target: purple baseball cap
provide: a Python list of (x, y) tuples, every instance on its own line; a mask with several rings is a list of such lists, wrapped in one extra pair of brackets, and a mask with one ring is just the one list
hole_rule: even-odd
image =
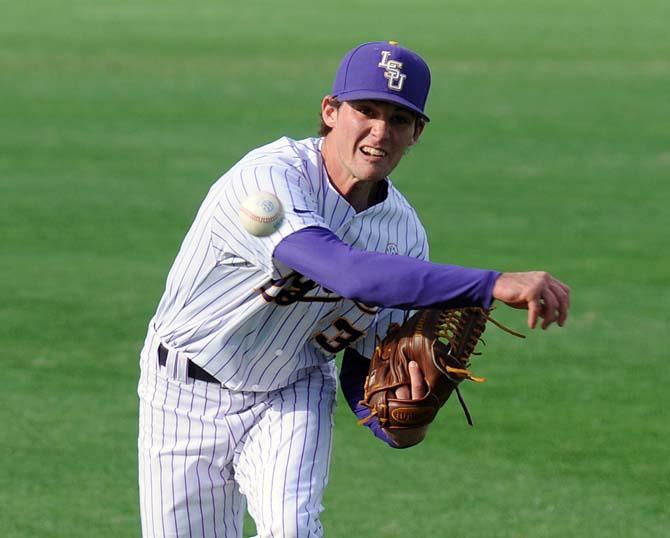
[(332, 90), (331, 95), (341, 101), (348, 101), (369, 99), (395, 103), (419, 114), (425, 121), (429, 121), (424, 110), (430, 87), (431, 77), (428, 65), (418, 54), (401, 46), (396, 41), (383, 41), (362, 44), (348, 52), (344, 57), (337, 71)]

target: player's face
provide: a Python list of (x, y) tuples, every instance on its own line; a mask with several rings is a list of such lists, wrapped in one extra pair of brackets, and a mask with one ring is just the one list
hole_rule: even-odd
[(379, 101), (365, 100), (344, 102), (338, 109), (329, 104), (326, 98), (322, 110), (323, 121), (332, 129), (326, 137), (326, 166), (331, 177), (336, 183), (346, 183), (352, 181), (378, 181), (387, 177), (400, 161), (408, 147), (416, 143), (424, 125), (417, 122), (415, 114), (407, 109), (394, 104)]

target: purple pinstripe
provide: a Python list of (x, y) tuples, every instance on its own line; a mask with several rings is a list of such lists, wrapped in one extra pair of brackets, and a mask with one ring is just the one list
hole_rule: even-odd
[[(212, 444), (212, 457), (209, 462), (209, 467), (207, 467), (207, 473), (209, 477), (209, 480), (212, 485), (212, 518), (213, 520), (212, 525), (214, 529), (214, 537), (217, 538), (216, 526), (216, 499), (214, 496), (214, 482), (212, 479), (212, 469), (214, 462), (214, 457), (216, 454), (216, 450), (217, 428), (214, 428), (214, 441)], [(221, 399), (219, 399), (219, 404), (216, 410), (216, 417), (221, 416)], [(230, 449), (230, 442), (226, 448), (226, 457)], [(229, 401), (228, 412), (232, 406), (232, 401)], [(224, 517), (223, 523), (225, 531), (226, 528), (226, 521)], [(224, 484), (224, 496), (225, 494), (225, 482)]]
[[(178, 394), (177, 401), (177, 405), (174, 409), (175, 422), (174, 441), (174, 445), (170, 452), (171, 454), (171, 474), (173, 477), (175, 476), (174, 465), (174, 459), (176, 447), (177, 447), (178, 439), (177, 432), (178, 434), (178, 415), (176, 409), (179, 405), (181, 398), (182, 391), (180, 390)], [(176, 507), (175, 481), (174, 479), (171, 481), (172, 497), (172, 505)], [(176, 533), (178, 538), (178, 526), (176, 509), (172, 509)]]
[(295, 385), (292, 387), (293, 393), (293, 405), (291, 413), (292, 423), (290, 431), (290, 437), (286, 466), (283, 474), (282, 499), (282, 526), (283, 536), (286, 536), (285, 528), (286, 520), (286, 483), (289, 467), (295, 432), (295, 422), (297, 395)]
[[(290, 361), (292, 357), (288, 357), (286, 361), (276, 370), (275, 375), (271, 381), (269, 386), (272, 386), (276, 380), (279, 373)], [(324, 302), (321, 307), (319, 311), (317, 316), (314, 316), (317, 320), (320, 315), (327, 306)], [(263, 382), (262, 381), (269, 368), (266, 368), (263, 372), (259, 378), (259, 381)], [(292, 335), (290, 334), (286, 336), (286, 339), (280, 348), (285, 346), (290, 339)], [(279, 331), (275, 336), (275, 339), (279, 333)]]
[[(323, 393), (326, 387), (325, 384), (325, 378), (322, 372), (321, 375), (321, 381), (322, 379), (321, 388), (319, 394), (319, 402), (317, 406), (317, 431), (316, 440), (314, 448), (314, 456), (311, 460), (314, 461), (318, 452), (319, 441), (321, 440), (321, 407), (323, 400)], [(313, 482), (314, 465), (310, 469), (310, 480), (309, 478), (310, 490), (308, 500), (309, 503), (312, 497), (312, 490), (311, 485)]]
[[(150, 499), (150, 504), (153, 505), (154, 501), (154, 491), (153, 484), (154, 486), (153, 471), (151, 465), (149, 467), (151, 492)], [(152, 407), (151, 412), (151, 437), (150, 452), (154, 447), (154, 423), (153, 419), (154, 415), (154, 410)], [(154, 377), (154, 397), (157, 390), (157, 371)], [(152, 518), (152, 536), (155, 536), (156, 529), (155, 528), (155, 518)], [(159, 471), (159, 481), (161, 474)]]
[[(205, 429), (203, 417), (205, 415), (208, 401), (207, 394), (209, 387), (209, 383), (205, 387), (205, 395), (202, 414), (200, 415), (201, 429), (201, 433), (200, 444), (198, 448), (198, 463), (202, 456), (202, 446), (204, 442), (204, 433)], [(196, 465), (196, 475), (198, 486), (198, 492), (200, 515), (202, 532), (203, 538), (205, 535), (204, 516), (202, 502), (202, 488), (199, 469), (201, 465)]]
[[(278, 446), (282, 444), (283, 436), (283, 421), (280, 421), (279, 444), (274, 446)], [(276, 464), (273, 468), (270, 491), (274, 493), (274, 482), (275, 478)], [(280, 415), (284, 417), (284, 399), (283, 394), (280, 394), (280, 402), (281, 400), (280, 409)], [(270, 502), (270, 520), (273, 521), (274, 519), (273, 508), (273, 504), (274, 503)]]
[[(269, 442), (270, 446), (276, 446), (273, 440), (273, 429), (268, 427), (268, 434)], [(265, 507), (265, 496), (260, 496), (260, 508), (261, 514), (265, 512), (264, 505)], [(262, 473), (262, 483), (265, 484), (266, 482), (266, 475), (268, 471), (268, 466), (263, 466)], [(270, 516), (272, 519), (272, 504), (270, 501)], [(272, 472), (274, 478), (274, 466), (272, 466)]]
[[(190, 257), (192, 258), (187, 258), (186, 268), (184, 270), (180, 271), (182, 275), (181, 279), (177, 285), (177, 289), (181, 289), (182, 285), (184, 279), (188, 273), (188, 269), (195, 258)], [(197, 245), (199, 245), (201, 241), (205, 241), (208, 240), (208, 236), (204, 234), (202, 234), (202, 235), (199, 239)]]
[[(298, 467), (298, 473), (296, 483), (296, 499), (299, 499), (300, 477), (302, 469), (303, 463), (306, 444), (305, 440), (303, 440), (301, 454)], [(311, 377), (307, 381), (307, 395), (306, 406), (309, 411), (310, 395)], [(306, 412), (305, 427), (306, 431), (309, 431), (309, 412)], [(298, 510), (296, 510), (296, 528), (299, 528), (298, 514)], [(310, 485), (310, 493), (311, 491), (311, 483)], [(296, 396), (296, 402), (297, 400), (297, 394)], [(318, 435), (317, 437), (317, 443), (318, 441)]]
[[(192, 537), (191, 519), (189, 503), (189, 498), (187, 476), (186, 470), (187, 468), (185, 464), (184, 469), (184, 484), (185, 500), (189, 530), (189, 537)], [(188, 425), (187, 440), (186, 444), (185, 453), (188, 454), (189, 452), (189, 447), (191, 439), (191, 419), (193, 408), (194, 396), (195, 395), (191, 394), (191, 401), (189, 407), (189, 411), (187, 416), (188, 420)], [(196, 469), (197, 471), (197, 464)]]
[[(163, 499), (163, 479), (162, 458), (159, 456), (158, 460), (159, 464), (159, 475), (160, 507), (164, 506)], [(167, 400), (168, 391), (166, 389), (162, 408), (162, 431), (165, 431), (165, 407)], [(164, 513), (161, 509), (161, 525), (162, 531), (161, 535), (165, 535), (165, 530)], [(155, 375), (158, 377), (158, 374)]]
[[(227, 366), (232, 359), (239, 350), (240, 347), (246, 338), (256, 331), (250, 331), (244, 335), (234, 353), (232, 353), (230, 359), (226, 362), (217, 370), (212, 374), (218, 377), (223, 369)], [(203, 349), (203, 352), (214, 340), (213, 338)], [(226, 343), (231, 339), (233, 335), (227, 340), (226, 339)], [(222, 380), (223, 384), (227, 380)], [(200, 354), (199, 353), (196, 357)]]

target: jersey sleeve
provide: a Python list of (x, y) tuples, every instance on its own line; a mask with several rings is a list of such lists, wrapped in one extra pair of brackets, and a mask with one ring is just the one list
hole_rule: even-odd
[[(391, 308), (382, 308), (377, 313), (374, 321), (367, 331), (365, 335), (351, 346), (357, 353), (369, 359), (373, 355), (377, 342), (382, 340), (385, 336), (391, 323), (396, 323), (401, 325), (415, 311), (410, 311)], [(422, 227), (418, 227), (417, 232), (418, 236), (417, 240), (409, 251), (407, 255), (425, 261), (429, 261), (429, 246), (426, 234)]]
[[(211, 224), (211, 240), (219, 263), (226, 263), (259, 268), (272, 278), (281, 278), (287, 270), (273, 263), (272, 255), (276, 246), (282, 239), (298, 230), (311, 226), (328, 227), (318, 212), (317, 200), (311, 193), (307, 179), (296, 169), (288, 165), (277, 165), (263, 164), (237, 168), (229, 171), (227, 180), (220, 185), (216, 194), (216, 203)], [(239, 215), (241, 206), (247, 197), (261, 191), (273, 193), (280, 201), (283, 207), (284, 217), (277, 231), (266, 237), (256, 237), (247, 232), (240, 222)]]

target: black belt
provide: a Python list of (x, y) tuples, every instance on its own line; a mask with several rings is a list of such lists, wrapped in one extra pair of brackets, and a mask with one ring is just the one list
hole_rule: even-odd
[[(187, 359), (187, 373), (188, 377), (197, 380), (220, 384), (220, 382), (215, 377), (193, 362)], [(158, 362), (160, 366), (165, 366), (167, 361), (168, 350), (160, 343), (158, 350)]]

